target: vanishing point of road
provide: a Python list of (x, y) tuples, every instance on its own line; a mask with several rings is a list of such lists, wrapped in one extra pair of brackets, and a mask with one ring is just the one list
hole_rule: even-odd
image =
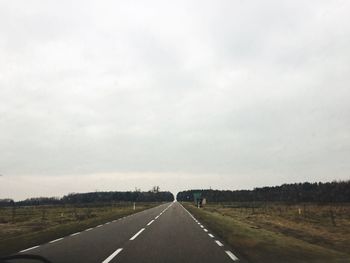
[[(49, 242), (45, 244), (23, 250), (20, 254), (31, 254), (43, 256), (53, 263), (73, 263), (77, 262), (92, 263), (106, 263), (120, 262), (124, 263), (139, 262), (152, 263), (163, 262), (213, 263), (229, 263), (235, 261), (240, 261), (228, 246), (218, 238), (195, 218), (178, 202), (174, 202), (165, 204), (116, 220), (79, 232)], [(28, 261), (18, 260), (14, 262), (24, 262), (29, 263)]]

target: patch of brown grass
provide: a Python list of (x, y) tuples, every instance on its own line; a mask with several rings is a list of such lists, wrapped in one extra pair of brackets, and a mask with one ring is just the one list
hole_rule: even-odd
[[(350, 254), (346, 246), (349, 241), (348, 236), (337, 229), (336, 231), (331, 231), (334, 226), (323, 224), (317, 224), (316, 216), (311, 220), (304, 220), (294, 213), (294, 209), (286, 209), (285, 214), (278, 213), (265, 214), (266, 209), (254, 209), (254, 213), (249, 209), (238, 207), (228, 208), (218, 204), (210, 205), (203, 209), (198, 209), (191, 205), (187, 204), (186, 206), (202, 223), (206, 224), (211, 231), (231, 245), (234, 251), (243, 258), (251, 262), (287, 262), (293, 263), (310, 262), (320, 263), (327, 262), (350, 262)], [(324, 222), (324, 217), (319, 219)], [(330, 236), (334, 239), (328, 240)]]
[(0, 223), (0, 255), (4, 255), (16, 252), (22, 249), (44, 243), (51, 240), (103, 223), (137, 212), (159, 205), (159, 203), (138, 203), (135, 211), (131, 204), (114, 205), (110, 206), (104, 205), (89, 205), (89, 207), (77, 207), (56, 205), (54, 206), (44, 206), (22, 207), (16, 208), (16, 213), (13, 217), (13, 208), (0, 208), (0, 219), (8, 223)]

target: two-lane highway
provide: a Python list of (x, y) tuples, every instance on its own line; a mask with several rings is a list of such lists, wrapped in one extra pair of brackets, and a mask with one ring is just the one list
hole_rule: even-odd
[[(20, 253), (25, 254), (31, 254), (40, 255), (55, 263), (68, 262), (72, 263), (79, 262), (95, 263), (122, 262), (199, 262), (203, 263), (208, 262), (231, 262), (239, 260), (230, 250), (196, 219), (178, 202), (165, 204), (140, 212), (130, 216), (101, 225), (93, 228), (51, 241), (49, 243), (25, 250)], [(29, 262), (19, 260), (15, 262)]]

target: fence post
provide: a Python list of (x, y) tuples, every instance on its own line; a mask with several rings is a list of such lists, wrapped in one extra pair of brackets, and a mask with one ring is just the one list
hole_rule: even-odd
[(333, 226), (336, 226), (336, 223), (334, 213), (332, 207), (330, 209), (330, 215)]
[(16, 211), (16, 206), (17, 205), (13, 204), (12, 209), (12, 223), (15, 223)]
[(42, 213), (42, 220), (43, 222), (46, 218), (46, 210), (47, 209), (43, 208)]

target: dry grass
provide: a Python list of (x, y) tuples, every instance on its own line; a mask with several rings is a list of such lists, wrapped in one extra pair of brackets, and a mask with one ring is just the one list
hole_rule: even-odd
[(0, 255), (4, 255), (19, 251), (28, 247), (40, 244), (90, 227), (140, 211), (159, 205), (159, 203), (140, 203), (136, 204), (136, 210), (133, 210), (133, 203), (114, 203), (112, 204), (96, 204), (75, 206), (71, 205), (35, 206), (16, 207), (15, 211), (12, 207), (0, 208)]
[(257, 227), (267, 229), (274, 232), (281, 233), (315, 244), (350, 254), (350, 204), (345, 204), (334, 206), (328, 205), (306, 204), (289, 205), (272, 203), (272, 204), (259, 204), (255, 209), (239, 207), (239, 204), (229, 205), (225, 204), (220, 207), (216, 206), (210, 206), (206, 209), (219, 211), (221, 214), (226, 215), (244, 220)]
[(232, 203), (230, 204), (212, 204), (207, 206), (203, 209), (197, 209), (193, 206), (187, 205), (190, 210), (235, 249), (242, 254), (242, 256), (252, 262), (350, 262), (350, 207), (347, 203), (335, 208), (328, 205), (316, 205), (308, 204), (288, 205), (273, 203), (262, 203), (253, 205), (248, 203)]

